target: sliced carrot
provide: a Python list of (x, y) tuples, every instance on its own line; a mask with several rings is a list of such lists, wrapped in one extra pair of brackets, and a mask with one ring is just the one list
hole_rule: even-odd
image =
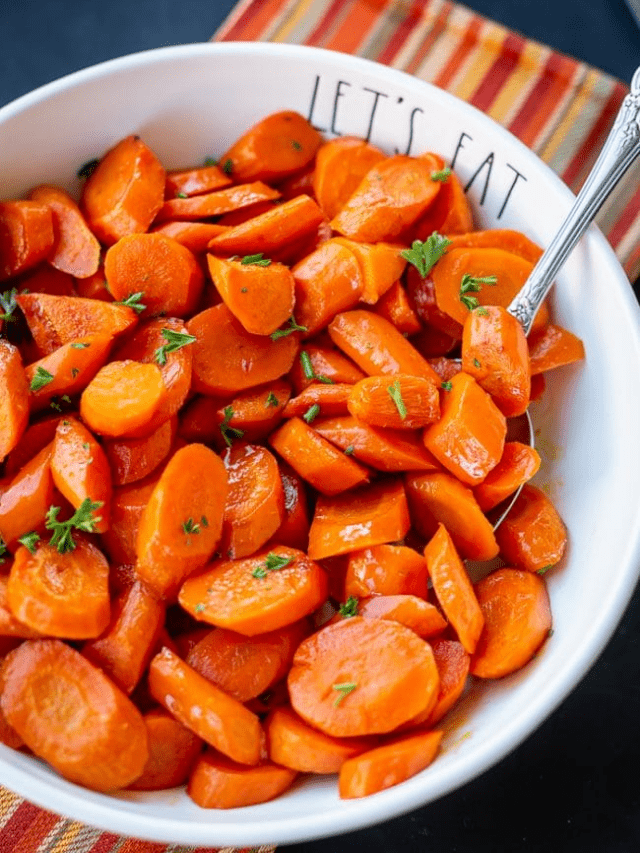
[(302, 169), (312, 161), (321, 143), (321, 136), (301, 114), (293, 111), (282, 111), (271, 114), (251, 127), (227, 149), (220, 159), (223, 169), (228, 170), (235, 181), (260, 180), (277, 182)]
[(180, 722), (213, 747), (239, 763), (253, 765), (258, 764), (264, 752), (264, 734), (258, 717), (246, 709), (240, 702), (228, 695), (202, 676), (168, 649), (164, 648), (152, 660), (149, 667), (149, 686), (152, 696)]
[(316, 202), (306, 195), (302, 195), (274, 207), (270, 210), (257, 216), (246, 222), (230, 228), (226, 232), (215, 237), (209, 242), (209, 249), (217, 254), (237, 254), (244, 255), (262, 252), (267, 257), (271, 257), (274, 251), (314, 232), (323, 220), (323, 214)]
[(269, 443), (286, 462), (305, 480), (323, 495), (335, 495), (368, 482), (369, 476), (367, 469), (337, 449), (300, 418), (294, 417), (282, 424), (269, 438)]
[(114, 300), (108, 289), (104, 271), (103, 264), (101, 263), (96, 273), (86, 278), (76, 278), (74, 281), (75, 289), (75, 293), (63, 291), (61, 295), (76, 295), (83, 298), (97, 299), (108, 302), (113, 302)]
[(206, 446), (195, 443), (186, 445), (175, 452), (164, 469), (152, 492), (141, 518), (137, 536), (137, 552), (136, 573), (158, 596), (172, 598), (185, 577), (205, 565), (220, 541), (225, 503), (227, 495), (227, 473), (221, 459)]
[(160, 425), (148, 436), (141, 438), (130, 438), (108, 439), (103, 441), (102, 445), (107, 458), (114, 486), (122, 486), (139, 481), (151, 474), (167, 459), (173, 447), (177, 430), (177, 417), (174, 416)]
[(26, 366), (25, 372), (30, 388), (30, 399), (32, 408), (39, 408), (49, 404), (53, 396), (60, 395), (72, 395), (82, 391), (104, 364), (112, 347), (113, 339), (111, 335), (86, 335), (76, 340), (63, 344), (48, 355)]
[(428, 731), (397, 736), (387, 743), (346, 761), (341, 768), (339, 778), (339, 794), (341, 799), (356, 798), (370, 795), (398, 784), (417, 774), (429, 766), (437, 754), (443, 733), (439, 731)]
[[(440, 337), (440, 344), (445, 346), (448, 339), (449, 348), (461, 339), (462, 333), (462, 323), (440, 309), (436, 300), (436, 294), (434, 280), (431, 272), (424, 278), (415, 266), (411, 265), (406, 268), (405, 278), (407, 293), (410, 303), (423, 323), (432, 330), (432, 337), (437, 330)], [(434, 356), (441, 353), (433, 352)]]
[(402, 334), (412, 335), (421, 331), (422, 326), (419, 318), (411, 304), (406, 291), (400, 281), (395, 281), (391, 286), (380, 298), (375, 305), (374, 311), (394, 325)]
[(146, 232), (164, 202), (165, 170), (156, 156), (140, 137), (131, 135), (121, 140), (103, 156), (98, 165), (84, 185), (81, 198), (81, 208), (91, 229), (101, 242), (109, 246), (128, 234)]
[[(12, 749), (19, 749), (24, 746), (24, 741), (13, 727), (9, 724), (4, 715), (0, 705), (0, 743)], [(3, 642), (8, 643), (14, 642), (20, 644), (20, 640), (13, 640), (9, 638), (0, 637), (0, 646), (3, 646), (2, 657), (15, 647), (7, 646), (6, 651), (4, 649)], [(0, 698), (3, 690), (3, 685), (2, 670), (0, 665)]]
[(542, 248), (520, 231), (509, 229), (492, 229), (473, 231), (469, 228), (466, 232), (460, 232), (454, 235), (453, 232), (442, 232), (450, 235), (450, 249), (463, 248), (499, 248), (517, 255), (533, 264), (537, 263), (543, 252)]
[(532, 374), (537, 374), (551, 369), (578, 361), (583, 360), (585, 356), (584, 345), (580, 339), (568, 330), (550, 323), (539, 333), (531, 337), (530, 348), (531, 370)]
[(52, 212), (48, 205), (29, 200), (11, 200), (0, 202), (0, 281), (4, 281), (34, 267), (48, 256), (54, 246), (55, 241)]
[(206, 166), (183, 170), (176, 170), (168, 171), (166, 175), (165, 194), (167, 198), (184, 195), (191, 196), (213, 191), (228, 186), (232, 183), (232, 178), (217, 165), (208, 165)]
[(520, 669), (533, 658), (549, 635), (552, 627), (552, 619), (548, 594), (544, 580), (536, 574), (508, 567), (496, 569), (476, 584), (476, 594), (485, 619), (485, 627), (475, 653), (472, 657), (470, 670), (473, 675), (482, 678), (500, 678)]
[(483, 514), (471, 490), (450, 474), (442, 472), (407, 473), (405, 481), (412, 521), (417, 531), (428, 540), (434, 535), (440, 522), (445, 526), (462, 558), (483, 561), (493, 559), (498, 553), (498, 546), (491, 523)]
[(314, 428), (319, 434), (366, 465), (378, 470), (390, 473), (417, 470), (427, 471), (440, 470), (440, 465), (425, 447), (419, 435), (405, 430), (390, 430), (371, 426), (350, 416), (319, 418), (313, 421)]
[[(434, 201), (416, 225), (415, 234), (415, 239), (426, 241), (431, 234), (435, 231), (448, 236), (470, 232), (473, 228), (473, 212), (461, 182), (455, 172), (450, 172), (441, 183), (440, 189)], [(438, 157), (440, 171), (446, 167), (443, 159)]]
[(185, 581), (180, 591), (179, 601), (183, 608), (200, 620), (250, 636), (283, 628), (310, 614), (325, 601), (327, 594), (327, 578), (322, 569), (305, 554), (294, 549), (277, 546), (270, 552), (265, 551), (240, 560), (219, 560), (212, 562), (206, 571)]
[(150, 233), (159, 233), (171, 238), (196, 254), (204, 253), (211, 239), (224, 232), (225, 226), (216, 223), (208, 222), (177, 220), (169, 220), (150, 229)]
[(15, 548), (19, 537), (38, 528), (43, 524), (46, 513), (53, 500), (53, 482), (50, 463), (53, 445), (51, 442), (23, 466), (0, 497), (0, 537), (9, 548)]
[(563, 521), (553, 503), (542, 490), (530, 484), (525, 484), (522, 489), (508, 515), (503, 521), (496, 533), (501, 554), (510, 565), (535, 573), (545, 571), (558, 563), (564, 554), (567, 543), (567, 532)]
[(211, 192), (184, 198), (172, 198), (164, 202), (155, 219), (155, 223), (161, 223), (171, 220), (177, 219), (189, 221), (210, 217), (219, 216), (238, 209), (247, 208), (264, 201), (269, 201), (279, 198), (279, 192), (260, 181), (245, 183)]
[[(9, 606), (7, 596), (8, 576), (0, 575), (0, 639), (4, 640), (5, 638), (34, 639), (41, 636), (40, 632), (26, 625), (16, 618)], [(8, 650), (0, 649), (0, 660)]]
[(19, 280), (20, 286), (18, 290), (22, 293), (32, 292), (37, 293), (46, 293), (51, 295), (78, 296), (86, 295), (77, 290), (76, 283), (84, 279), (76, 279), (71, 275), (54, 268), (46, 260), (32, 270), (21, 275)]
[(429, 573), (437, 599), (444, 613), (456, 632), (458, 638), (468, 653), (472, 654), (475, 649), (483, 627), (484, 620), (471, 582), (446, 527), (440, 523), (436, 532), (427, 544), (424, 553)]
[(110, 336), (114, 337), (132, 328), (137, 322), (136, 313), (127, 306), (108, 303), (101, 300), (35, 293), (17, 295), (16, 300), (24, 314), (37, 345), (43, 355), (49, 354), (64, 344), (80, 340), (90, 335)]
[(140, 775), (148, 758), (147, 734), (141, 714), (130, 700), (104, 674), (70, 646), (57, 639), (28, 640), (7, 656), (3, 670), (4, 689), (0, 698), (2, 713), (35, 755), (45, 760), (66, 779), (97, 791), (106, 792), (126, 787)]
[(458, 360), (444, 356), (438, 356), (440, 357), (428, 358), (429, 362), (442, 381), (443, 382), (447, 382), (460, 371), (460, 364)]
[(506, 435), (506, 420), (487, 392), (482, 389), (473, 378), (462, 371), (450, 380), (449, 389), (443, 392), (441, 418), (425, 428), (423, 439), (426, 447), (445, 468), (466, 484), (475, 485), (482, 481), (497, 464), (502, 456)]
[(278, 188), (281, 193), (282, 199), (288, 200), (301, 194), (305, 194), (315, 199), (315, 195), (313, 187), (313, 179), (315, 171), (315, 161), (312, 161), (303, 168), (278, 182)]
[(117, 437), (130, 435), (141, 429), (152, 428), (152, 421), (158, 410), (165, 400), (167, 393), (160, 369), (156, 364), (145, 364), (132, 360), (116, 361), (110, 362), (100, 369), (84, 390), (80, 400), (80, 413), (82, 418), (93, 431), (103, 436)]
[(494, 508), (536, 474), (540, 466), (540, 457), (535, 448), (517, 441), (505, 443), (504, 450), (500, 461), (485, 478), (474, 490), (474, 494), (481, 509), (486, 512)]
[(418, 596), (406, 594), (396, 595), (376, 595), (360, 600), (358, 604), (358, 614), (364, 618), (391, 620), (404, 625), (412, 630), (419, 636), (423, 638), (429, 638), (442, 632), (447, 627), (447, 622), (436, 607)]
[(341, 234), (352, 239), (364, 242), (392, 241), (400, 236), (421, 217), (438, 194), (441, 185), (431, 179), (431, 174), (438, 164), (435, 158), (427, 157), (415, 158), (402, 155), (395, 155), (380, 162), (372, 167), (331, 223), (333, 228)]
[(290, 708), (285, 706), (276, 708), (270, 713), (265, 722), (269, 758), (276, 763), (300, 772), (323, 774), (338, 773), (345, 760), (372, 748), (376, 744), (373, 738), (361, 737), (339, 738), (328, 735), (307, 724)]
[(325, 385), (340, 384), (353, 384), (366, 376), (351, 360), (335, 349), (316, 338), (314, 343), (309, 342), (304, 345), (300, 353), (300, 357), (294, 364), (289, 375), (295, 391), (299, 393), (308, 387), (318, 383)]
[(410, 595), (426, 598), (428, 577), (426, 563), (422, 555), (411, 548), (403, 545), (381, 544), (357, 551), (353, 551), (349, 554), (345, 578), (344, 589), (345, 598), (351, 596), (360, 597)]
[(155, 650), (164, 626), (165, 606), (151, 595), (140, 582), (135, 582), (122, 593), (114, 604), (110, 622), (106, 629), (100, 636), (85, 643), (81, 653), (102, 670), (127, 694), (131, 694), (141, 678)]
[(203, 676), (234, 698), (243, 703), (260, 695), (286, 675), (291, 664), (296, 647), (311, 632), (305, 619), (277, 630), (249, 637), (223, 628), (210, 629), (203, 638), (193, 646), (186, 657), (187, 663)]
[(403, 246), (384, 242), (372, 243), (363, 243), (339, 237), (335, 240), (353, 252), (361, 268), (363, 283), (362, 301), (368, 304), (375, 304), (379, 299), (401, 276), (408, 262), (402, 256)]
[(370, 169), (385, 159), (386, 155), (379, 149), (362, 139), (350, 136), (346, 136), (329, 140), (323, 143), (317, 151), (315, 169), (313, 177), (313, 186), (315, 195), (326, 216), (331, 219), (337, 215)]
[(259, 445), (243, 444), (226, 448), (221, 457), (227, 472), (229, 487), (224, 512), (220, 550), (232, 559), (241, 558), (252, 554), (268, 541), (285, 519), (284, 492), (276, 458), (267, 449)]
[(56, 429), (51, 460), (51, 470), (54, 485), (76, 510), (87, 499), (101, 504), (99, 514), (94, 525), (95, 532), (102, 533), (108, 528), (109, 524), (112, 484), (110, 466), (105, 452), (90, 431), (74, 418), (69, 417), (61, 419)]
[(4, 461), (8, 454), (15, 449), (22, 438), (27, 428), (29, 416), (29, 387), (20, 352), (17, 347), (4, 340), (0, 340), (0, 413), (0, 462)]
[(78, 278), (85, 278), (97, 273), (100, 261), (100, 244), (88, 226), (77, 204), (65, 191), (55, 186), (41, 185), (31, 190), (29, 196), (32, 200), (48, 206), (51, 210), (55, 241), (53, 251), (48, 257), (49, 263), (56, 268)]
[(372, 312), (364, 310), (355, 310), (339, 313), (329, 325), (329, 333), (333, 342), (361, 368), (367, 375), (393, 375), (401, 373), (438, 381), (437, 376), (428, 363), (402, 334), (390, 323), (382, 317)]
[(145, 479), (123, 487), (113, 489), (111, 505), (110, 528), (102, 536), (102, 545), (113, 563), (118, 564), (134, 564), (136, 560), (136, 544), (138, 528), (143, 511), (147, 505), (158, 478), (158, 474), (153, 474)]
[(285, 518), (280, 526), (268, 544), (274, 546), (278, 544), (303, 551), (307, 551), (310, 521), (307, 496), (303, 481), (294, 471), (284, 464), (280, 464), (280, 473), (283, 485)]
[(258, 215), (269, 211), (273, 209), (275, 205), (281, 203), (282, 197), (278, 196), (277, 198), (260, 201), (251, 204), (247, 206), (236, 209), (222, 215), (215, 220), (218, 227), (218, 232), (212, 238), (230, 227), (244, 223)]
[(5, 477), (13, 479), (20, 469), (45, 447), (53, 441), (57, 426), (62, 417), (61, 415), (51, 415), (32, 422), (24, 432), (18, 445), (9, 455), (5, 461), (4, 468)]
[(145, 714), (143, 718), (147, 733), (149, 756), (141, 775), (129, 786), (129, 790), (143, 790), (147, 791), (164, 790), (180, 786), (186, 783), (193, 767), (202, 749), (202, 740), (194, 733), (180, 723), (164, 710), (152, 710)]
[(434, 380), (398, 373), (392, 380), (385, 376), (371, 376), (357, 382), (352, 388), (348, 403), (349, 412), (354, 417), (366, 423), (385, 428), (402, 429), (414, 429), (427, 426), (440, 418), (440, 408), (439, 385)]
[(438, 687), (437, 671), (430, 645), (401, 623), (378, 619), (366, 619), (356, 616), (325, 627), (302, 642), (297, 650), (287, 680), (292, 707), (306, 722), (328, 735), (339, 737), (361, 736), (389, 732), (435, 703)]
[[(285, 417), (302, 417), (306, 415), (309, 423), (319, 415), (334, 416), (348, 415), (347, 403), (351, 390), (351, 385), (344, 383), (331, 384), (329, 385), (312, 382), (295, 397), (288, 401), (283, 413)], [(318, 406), (317, 410), (312, 407)]]
[(253, 335), (246, 331), (225, 305), (221, 304), (207, 309), (191, 318), (186, 325), (188, 333), (198, 338), (193, 347), (193, 389), (208, 394), (232, 395), (241, 391), (279, 379), (291, 368), (299, 346), (295, 336), (287, 336), (274, 341), (269, 337)]
[(440, 683), (437, 701), (425, 723), (429, 726), (434, 726), (453, 707), (464, 691), (470, 666), (470, 656), (459, 641), (436, 637), (430, 641), (440, 679)]
[(297, 322), (306, 328), (308, 335), (312, 335), (325, 327), (337, 313), (355, 307), (361, 298), (364, 288), (364, 277), (359, 262), (352, 251), (337, 240), (329, 239), (293, 266), (292, 271), (295, 284), (295, 309)]
[(410, 526), (407, 500), (401, 480), (392, 478), (333, 497), (319, 496), (310, 530), (308, 553), (311, 559), (321, 559), (380, 544), (398, 541), (406, 535)]
[(41, 542), (33, 553), (25, 547), (18, 548), (10, 571), (7, 589), (7, 599), (11, 610), (18, 619), (41, 634), (69, 639), (85, 639), (97, 637), (107, 626), (110, 616), (110, 603), (108, 585), (109, 568), (105, 557), (92, 543), (78, 537), (73, 550), (61, 554), (55, 546)]
[(271, 335), (292, 316), (294, 305), (294, 278), (288, 267), (279, 263), (270, 263), (263, 265), (257, 257), (258, 263), (250, 263), (251, 257), (240, 260), (225, 260), (209, 254), (207, 260), (210, 276), (225, 304), (248, 332), (259, 335)]
[(187, 788), (188, 796), (201, 808), (229, 809), (255, 805), (276, 798), (291, 786), (297, 775), (296, 771), (266, 761), (257, 766), (249, 767), (234, 762), (212, 750), (208, 750), (198, 760), (190, 776)]

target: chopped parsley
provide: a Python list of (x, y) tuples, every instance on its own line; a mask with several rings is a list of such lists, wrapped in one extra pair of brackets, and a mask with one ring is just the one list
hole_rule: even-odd
[(316, 374), (313, 367), (309, 353), (304, 349), (300, 354), (300, 360), (304, 377), (309, 380), (315, 380), (325, 384), (334, 384), (333, 380), (326, 376)]
[(286, 557), (278, 555), (272, 552), (269, 552), (264, 562), (255, 567), (251, 575), (256, 578), (263, 578), (267, 576), (268, 572), (282, 569), (289, 565), (293, 562), (294, 558), (293, 556)]
[(181, 191), (177, 191), (179, 192), (176, 192), (175, 197), (179, 199), (184, 199), (188, 198), (188, 194)]
[(218, 160), (212, 157), (208, 156), (209, 157), (206, 157), (204, 161), (204, 165), (205, 167), (216, 166), (218, 165)]
[(294, 317), (292, 315), (287, 323), (290, 324), (283, 329), (278, 329), (269, 335), (274, 341), (298, 331), (303, 332), (308, 331), (307, 327), (297, 324)]
[(146, 308), (147, 306), (140, 301), (144, 296), (144, 292), (137, 292), (131, 294), (125, 299), (117, 303), (130, 308), (138, 314), (142, 313)]
[(541, 575), (541, 576), (545, 574), (553, 567), (553, 564), (548, 564), (537, 570), (536, 574)]
[(334, 706), (338, 706), (344, 698), (352, 692), (357, 688), (357, 683), (353, 682), (345, 682), (341, 683), (332, 685), (333, 690), (337, 690), (339, 694), (336, 698), (334, 702)]
[(277, 397), (273, 392), (269, 392), (265, 403), (265, 407), (279, 407), (279, 402)]
[(196, 522), (191, 517), (182, 523), (182, 528), (183, 532), (187, 535), (187, 537), (191, 534), (200, 534), (201, 530), (200, 524)]
[(452, 389), (452, 383), (450, 380), (446, 380), (441, 382), (441, 388), (446, 391), (451, 391)]
[(461, 280), (459, 296), (460, 300), (470, 311), (478, 307), (478, 299), (474, 296), (470, 296), (469, 293), (480, 291), (483, 284), (494, 285), (497, 283), (497, 276), (474, 277), (465, 272)]
[(451, 242), (448, 238), (434, 231), (426, 241), (414, 240), (410, 249), (401, 252), (401, 256), (414, 266), (415, 266), (422, 278), (425, 278), (439, 259), (444, 255)]
[(298, 151), (302, 150), (302, 145), (296, 140), (291, 140), (291, 143), (293, 148)]
[(35, 554), (37, 545), (41, 538), (37, 532), (33, 531), (20, 536), (18, 540), (21, 544), (29, 550), (31, 554)]
[(66, 553), (75, 549), (76, 545), (72, 537), (72, 529), (90, 533), (95, 532), (95, 525), (101, 521), (101, 517), (94, 517), (94, 512), (103, 506), (103, 502), (92, 502), (90, 498), (85, 498), (70, 518), (66, 521), (58, 521), (58, 517), (61, 507), (51, 506), (46, 514), (45, 527), (49, 530), (53, 531), (49, 544), (57, 549), (61, 553)]
[(0, 294), (0, 307), (4, 310), (0, 315), (0, 321), (11, 322), (15, 321), (14, 313), (18, 306), (16, 300), (17, 292), (18, 294), (17, 288), (13, 288)]
[(229, 158), (223, 162), (222, 167), (221, 167), (223, 172), (228, 175), (232, 173), (233, 165), (232, 160)]
[(78, 169), (77, 173), (77, 177), (87, 179), (93, 174), (99, 164), (99, 159), (95, 158), (86, 162)]
[(252, 265), (264, 267), (268, 266), (272, 263), (271, 259), (264, 257), (264, 253), (258, 253), (244, 256), (240, 261), (240, 265)]
[(232, 427), (229, 424), (234, 415), (233, 407), (229, 405), (223, 409), (224, 419), (220, 426), (220, 430), (227, 446), (231, 446), (234, 438), (242, 438), (244, 434), (243, 430)]
[(344, 451), (343, 451), (345, 455), (349, 456), (353, 454), (355, 449), (354, 445), (350, 445), (346, 447)]
[(451, 170), (448, 166), (440, 170), (433, 171), (430, 176), (432, 181), (444, 183), (447, 182), (451, 174)]
[(74, 342), (70, 344), (71, 348), (78, 349), (85, 349), (90, 347), (92, 345), (88, 342)]
[(351, 594), (344, 603), (340, 605), (338, 612), (344, 618), (349, 618), (358, 615), (358, 610), (359, 600)]
[(29, 386), (31, 391), (36, 393), (54, 380), (54, 376), (48, 371), (41, 366), (38, 366)]
[(387, 387), (387, 391), (395, 405), (400, 416), (401, 420), (405, 420), (407, 416), (407, 411), (406, 406), (402, 397), (400, 383), (398, 379), (392, 385)]
[(473, 362), (474, 367), (479, 368), (481, 367), (481, 365), (480, 361), (476, 358), (475, 359), (474, 357)]
[(320, 406), (317, 404), (313, 404), (302, 416), (304, 421), (309, 424), (316, 418), (320, 411)]
[(0, 536), (0, 564), (5, 563), (5, 558), (8, 553), (8, 550), (2, 536)]
[(175, 352), (185, 346), (195, 343), (197, 338), (194, 336), (167, 328), (161, 328), (161, 336), (168, 342), (154, 352), (155, 361), (162, 367), (166, 363), (168, 354)]

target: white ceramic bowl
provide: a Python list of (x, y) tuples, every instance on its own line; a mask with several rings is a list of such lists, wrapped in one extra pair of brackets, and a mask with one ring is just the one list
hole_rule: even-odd
[[(640, 327), (638, 306), (620, 265), (600, 233), (593, 227), (562, 271), (553, 298), (556, 319), (585, 340), (586, 362), (551, 375), (544, 403), (534, 408), (544, 466), (535, 481), (550, 492), (568, 527), (570, 544), (565, 561), (548, 575), (555, 630), (539, 656), (520, 674), (474, 689), (447, 722), (442, 753), (429, 768), (407, 782), (364, 800), (339, 801), (335, 777), (302, 780), (287, 795), (267, 804), (232, 811), (199, 810), (181, 790), (108, 796), (87, 791), (63, 780), (36, 759), (0, 746), (0, 781), (27, 799), (71, 817), (116, 832), (160, 841), (218, 846), (300, 841), (361, 828), (417, 808), (464, 784), (506, 755), (538, 726), (576, 685), (603, 648), (615, 628), (632, 593), (640, 564)], [(239, 133), (272, 110), (297, 109), (325, 132), (366, 136), (389, 152), (435, 150), (451, 161), (465, 182), (478, 172), (470, 192), (481, 226), (517, 228), (545, 246), (572, 203), (571, 193), (547, 167), (511, 135), (482, 114), (440, 90), (394, 70), (342, 54), (295, 46), (227, 43), (158, 49), (104, 63), (43, 87), (0, 110), (0, 183), (2, 197), (19, 196), (39, 182), (56, 182), (77, 193), (76, 169), (129, 133), (139, 133), (168, 167), (185, 167), (221, 153)]]

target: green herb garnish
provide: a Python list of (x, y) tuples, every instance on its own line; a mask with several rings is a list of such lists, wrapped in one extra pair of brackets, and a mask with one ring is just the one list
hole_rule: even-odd
[(446, 380), (441, 382), (441, 388), (446, 391), (451, 391), (452, 389), (452, 383), (450, 380)]
[(66, 553), (75, 549), (76, 545), (72, 537), (72, 530), (75, 529), (84, 532), (91, 533), (95, 532), (95, 525), (101, 521), (101, 517), (94, 517), (94, 512), (102, 506), (104, 502), (92, 502), (89, 498), (85, 498), (71, 517), (66, 521), (61, 522), (57, 520), (61, 507), (51, 506), (46, 514), (45, 527), (53, 532), (49, 544), (57, 549), (61, 553)]
[(0, 307), (4, 310), (0, 315), (0, 321), (11, 322), (15, 321), (14, 313), (18, 306), (16, 300), (17, 292), (18, 294), (17, 288), (13, 288), (0, 294)]
[(29, 386), (32, 392), (37, 392), (54, 380), (54, 375), (42, 367), (38, 366)]
[(161, 336), (168, 342), (154, 352), (154, 356), (157, 363), (162, 366), (166, 363), (168, 354), (175, 352), (185, 346), (195, 343), (197, 338), (194, 336), (167, 328), (161, 328)]
[(480, 292), (482, 284), (495, 285), (497, 282), (497, 276), (474, 277), (465, 272), (461, 280), (459, 296), (460, 300), (470, 311), (478, 307), (478, 298), (468, 295), (472, 292)]
[(313, 404), (302, 416), (304, 421), (309, 424), (316, 418), (320, 411), (320, 406), (317, 404)]
[(438, 260), (443, 256), (451, 242), (448, 238), (434, 231), (425, 242), (417, 240), (412, 243), (411, 249), (401, 252), (401, 256), (414, 266), (415, 266), (422, 278), (425, 278)]
[(351, 595), (347, 599), (339, 608), (339, 614), (344, 618), (349, 618), (358, 615), (358, 609), (359, 601), (355, 596)]
[(265, 407), (278, 407), (279, 403), (277, 396), (273, 392), (269, 392), (265, 403)]
[(355, 449), (354, 445), (350, 445), (346, 447), (344, 451), (343, 450), (344, 454), (345, 455), (349, 456), (353, 454)]
[(71, 348), (78, 349), (84, 349), (88, 348), (92, 345), (91, 344), (87, 342), (74, 342), (70, 344)]
[(144, 297), (144, 292), (137, 292), (131, 294), (125, 299), (115, 304), (120, 304), (130, 308), (138, 314), (142, 313), (148, 307), (139, 301)]
[(227, 446), (231, 446), (234, 438), (242, 438), (244, 434), (244, 431), (230, 426), (230, 422), (234, 415), (234, 411), (232, 406), (228, 406), (223, 409), (224, 419), (220, 426), (221, 432)]
[(307, 327), (297, 324), (294, 317), (292, 316), (288, 320), (289, 325), (283, 329), (279, 329), (271, 333), (270, 337), (274, 341), (298, 331), (303, 332), (308, 331)]
[(406, 406), (402, 397), (400, 383), (398, 379), (392, 385), (387, 387), (387, 391), (395, 405), (400, 416), (401, 420), (405, 420), (407, 416), (407, 411)]
[(218, 160), (212, 157), (207, 156), (204, 161), (204, 165), (205, 167), (216, 166), (218, 165)]
[(433, 171), (430, 176), (432, 181), (441, 182), (447, 182), (447, 181), (451, 174), (452, 168), (446, 167), (441, 170)]
[(271, 259), (264, 257), (264, 253), (255, 253), (257, 254), (248, 255), (244, 256), (240, 261), (241, 265), (252, 265), (264, 267), (268, 266), (272, 263)]
[(263, 578), (267, 576), (268, 572), (279, 570), (289, 565), (293, 562), (294, 558), (293, 556), (286, 557), (280, 556), (272, 552), (269, 552), (264, 562), (256, 567), (252, 572), (252, 576), (258, 578)]
[(99, 159), (95, 158), (84, 163), (77, 172), (77, 177), (87, 179), (92, 175), (99, 164)]
[(319, 381), (324, 384), (334, 384), (334, 381), (328, 377), (323, 375), (319, 375), (314, 372), (313, 366), (308, 352), (304, 350), (300, 352), (300, 360), (303, 372), (306, 379)]
[(223, 172), (228, 175), (232, 173), (233, 165), (232, 160), (229, 158), (224, 161), (224, 162), (221, 167)]
[(334, 690), (338, 691), (339, 693), (334, 702), (334, 706), (338, 706), (343, 699), (357, 688), (357, 683), (353, 682), (344, 682), (339, 684), (335, 684), (332, 686)]
[(33, 531), (20, 536), (18, 540), (21, 544), (29, 550), (31, 554), (35, 554), (37, 545), (41, 538), (37, 532)]
[(179, 199), (184, 199), (188, 198), (188, 194), (181, 191), (177, 191), (179, 192), (176, 192), (175, 197)]

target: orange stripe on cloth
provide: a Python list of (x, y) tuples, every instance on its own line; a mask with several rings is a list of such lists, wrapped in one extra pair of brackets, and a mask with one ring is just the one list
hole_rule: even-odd
[(0, 836), (0, 850), (15, 853), (31, 853), (36, 850), (59, 819), (59, 817), (23, 800), (4, 827)]
[(526, 41), (521, 37), (513, 33), (509, 33), (503, 42), (501, 51), (491, 66), (470, 100), (473, 105), (484, 111), (488, 110), (511, 74), (517, 66)]

